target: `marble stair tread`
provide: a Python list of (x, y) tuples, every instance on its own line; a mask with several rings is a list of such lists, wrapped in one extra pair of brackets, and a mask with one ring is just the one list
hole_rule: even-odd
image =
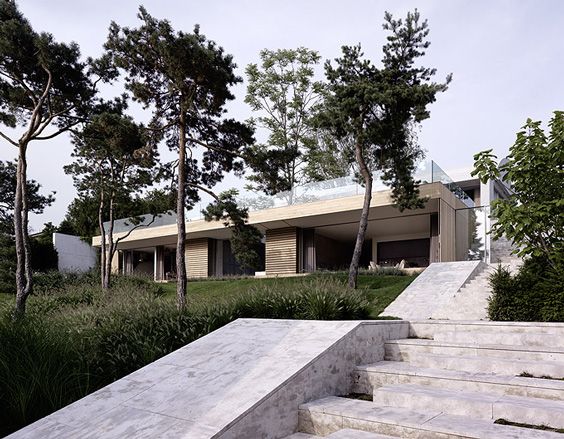
[(384, 343), (387, 345), (400, 345), (422, 347), (429, 347), (438, 348), (442, 347), (449, 348), (467, 348), (472, 349), (495, 350), (521, 352), (546, 353), (564, 354), (564, 347), (549, 347), (527, 346), (521, 346), (497, 344), (474, 343), (466, 342), (458, 342), (440, 341), (424, 339), (414, 339), (411, 338), (407, 339), (390, 340)]
[[(335, 428), (335, 431), (344, 427), (362, 429), (367, 431), (398, 435), (402, 437), (422, 437), (447, 436), (453, 438), (484, 439), (508, 439), (523, 438), (536, 439), (547, 438), (562, 439), (562, 434), (546, 431), (496, 424), (489, 420), (483, 420), (470, 417), (446, 414), (439, 410), (416, 410), (378, 405), (373, 402), (336, 397), (330, 397), (300, 405), (300, 417), (308, 419), (311, 426), (320, 430)], [(303, 426), (307, 423), (302, 421)]]
[(402, 407), (410, 409), (434, 409), (453, 415), (470, 416), (482, 419), (489, 419), (494, 420), (502, 418), (514, 422), (544, 425), (556, 428), (564, 428), (564, 401), (517, 396), (499, 395), (490, 393), (442, 389), (434, 387), (409, 384), (399, 384), (380, 387), (374, 391), (374, 401), (381, 405)]
[(356, 372), (381, 373), (393, 375), (402, 375), (432, 378), (436, 378), (442, 380), (461, 381), (502, 385), (507, 385), (539, 389), (557, 390), (562, 392), (561, 398), (564, 399), (564, 380), (560, 379), (553, 379), (529, 377), (491, 373), (485, 373), (456, 370), (420, 367), (408, 362), (388, 361), (381, 361), (373, 364), (361, 365), (356, 367)]
[[(330, 434), (324, 437), (331, 439), (391, 439), (398, 438), (392, 436), (384, 435), (365, 431), (346, 428), (347, 429), (342, 429)], [(313, 439), (320, 438), (323, 436), (318, 436), (305, 433), (298, 432), (284, 438), (285, 439)]]
[(531, 347), (551, 350), (555, 349), (564, 349), (564, 337), (554, 334), (549, 334), (541, 332), (530, 332), (508, 333), (489, 331), (478, 332), (462, 331), (439, 331), (434, 336), (434, 341), (441, 343), (453, 343), (476, 344), (485, 345), (489, 342), (495, 341), (496, 345), (503, 345), (518, 346), (524, 348)]
[(537, 361), (541, 362), (548, 361), (555, 361), (564, 363), (564, 348), (552, 347), (516, 346), (493, 344), (465, 343), (442, 342), (424, 339), (404, 339), (400, 340), (386, 341), (384, 347), (386, 360), (401, 360), (405, 361), (410, 360), (412, 356), (424, 353), (430, 353), (447, 355), (474, 356), (481, 358), (500, 358), (520, 360)]
[[(540, 361), (530, 360), (510, 359), (498, 357), (488, 357), (438, 354), (428, 353), (419, 353), (410, 357), (408, 361), (411, 364), (427, 368), (463, 371), (481, 373), (522, 375), (524, 373), (530, 374), (537, 377), (546, 376), (556, 378), (560, 378), (564, 377), (564, 362), (556, 361)], [(386, 360), (391, 361), (396, 360), (386, 356)]]
[(345, 429), (341, 429), (325, 437), (332, 439), (393, 439), (397, 439), (397, 436), (393, 436), (385, 435), (366, 431), (347, 428)]

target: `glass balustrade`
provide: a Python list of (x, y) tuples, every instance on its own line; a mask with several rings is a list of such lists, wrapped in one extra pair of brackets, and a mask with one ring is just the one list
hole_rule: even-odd
[(484, 207), (480, 207), (461, 209), (456, 209), (455, 224), (455, 238), (456, 260), (460, 261), (471, 260), (478, 260), (487, 261), (487, 254), (489, 250), (488, 245), (489, 238), (488, 233), (490, 226), (490, 211), (488, 206)]

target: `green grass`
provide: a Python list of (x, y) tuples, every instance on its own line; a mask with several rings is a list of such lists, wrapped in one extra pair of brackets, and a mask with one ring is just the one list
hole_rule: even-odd
[[(322, 277), (331, 277), (346, 285), (347, 273), (324, 273), (305, 276), (258, 279), (254, 278), (220, 279), (188, 281), (187, 301), (189, 305), (204, 306), (221, 303), (266, 288), (274, 286), (281, 287), (287, 287), (289, 293), (293, 292), (293, 286), (309, 279), (313, 280)], [(377, 275), (361, 274), (358, 278), (358, 290), (369, 303), (370, 311), (370, 317), (377, 318), (380, 313), (414, 280), (416, 276)], [(161, 285), (167, 295), (173, 297), (176, 293), (176, 283), (162, 283)]]
[(11, 294), (0, 293), (0, 309), (2, 309), (11, 305), (15, 304), (15, 296)]
[[(322, 277), (330, 277), (337, 280), (345, 285), (347, 280), (347, 273), (324, 273), (305, 276), (272, 278), (244, 278), (200, 280), (188, 282), (187, 297), (188, 306), (208, 306), (223, 303), (261, 290), (270, 287), (287, 288), (288, 293), (292, 293), (296, 283), (309, 279), (313, 280)], [(414, 280), (415, 276), (377, 275), (361, 274), (358, 278), (358, 290), (369, 303), (370, 313), (370, 318), (377, 318), (380, 313)], [(176, 293), (176, 283), (171, 282), (158, 284), (165, 292), (164, 301), (173, 301)], [(0, 310), (14, 306), (14, 296), (10, 294), (0, 294)], [(32, 296), (27, 302), (32, 309), (36, 298)]]

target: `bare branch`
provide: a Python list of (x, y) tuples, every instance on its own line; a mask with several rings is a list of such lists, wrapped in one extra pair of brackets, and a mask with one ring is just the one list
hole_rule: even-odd
[(242, 158), (244, 157), (240, 154), (233, 151), (230, 151), (217, 146), (213, 146), (211, 145), (194, 138), (189, 138), (186, 139), (191, 142), (195, 143), (206, 148), (214, 151), (223, 153), (231, 155), (237, 157)]
[(48, 140), (53, 138), (59, 135), (64, 132), (69, 131), (73, 126), (77, 125), (80, 121), (79, 122), (78, 120), (73, 123), (67, 125), (55, 132), (49, 135), (44, 136), (34, 137), (33, 140)]
[(219, 197), (212, 191), (209, 189), (197, 184), (187, 182), (186, 185), (187, 185), (207, 193), (209, 195), (217, 201), (219, 201)]
[(122, 241), (131, 235), (131, 233), (141, 227), (147, 227), (151, 225), (160, 214), (152, 214), (152, 218), (150, 222), (146, 224), (142, 223), (139, 224), (135, 226), (126, 233), (127, 234), (116, 239), (115, 243), (116, 249), (118, 244), (118, 243)]
[(19, 146), (17, 142), (14, 141), (5, 134), (4, 133), (0, 131), (0, 137), (4, 138), (7, 141), (11, 144), (17, 147)]

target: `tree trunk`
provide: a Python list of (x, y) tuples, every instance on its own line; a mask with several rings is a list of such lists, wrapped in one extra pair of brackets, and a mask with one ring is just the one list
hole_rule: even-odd
[(109, 203), (109, 224), (107, 242), (106, 266), (105, 273), (105, 279), (103, 288), (107, 290), (111, 288), (111, 280), (112, 262), (114, 253), (115, 253), (113, 237), (114, 223), (113, 208), (114, 210), (114, 194), (112, 193)]
[(365, 184), (365, 190), (363, 206), (359, 224), (359, 228), (349, 271), (348, 286), (353, 289), (356, 289), (359, 264), (365, 237), (368, 221), (369, 210), (372, 196), (372, 176), (364, 160), (362, 147), (358, 142), (355, 146), (355, 157)]
[(27, 215), (23, 216), (23, 210), (28, 205), (24, 201), (24, 197), (27, 192), (24, 188), (26, 184), (26, 162), (25, 158), (26, 150), (26, 145), (20, 144), (19, 149), (16, 178), (16, 189), (14, 207), (14, 228), (16, 252), (16, 303), (13, 317), (18, 318), (24, 315), (26, 302), (31, 287), (28, 283), (28, 273), (29, 253), (29, 242), (25, 245), (28, 238), (27, 233), (24, 233), (24, 226), (27, 230)]
[(178, 175), (177, 210), (177, 242), (176, 251), (177, 285), (177, 308), (180, 310), (184, 309), (186, 304), (186, 298), (187, 278), (185, 260), (185, 241), (186, 237), (185, 224), (185, 196), (186, 174), (186, 135), (185, 131), (186, 127), (185, 114), (183, 109), (181, 109), (179, 124), (179, 152)]
[(103, 220), (104, 198), (103, 190), (100, 194), (100, 199), (98, 213), (98, 219), (100, 231), (101, 240), (100, 247), (100, 267), (101, 285), (103, 289), (105, 289), (106, 281), (106, 273), (105, 275), (106, 267), (106, 259), (107, 255), (106, 242), (106, 234)]

